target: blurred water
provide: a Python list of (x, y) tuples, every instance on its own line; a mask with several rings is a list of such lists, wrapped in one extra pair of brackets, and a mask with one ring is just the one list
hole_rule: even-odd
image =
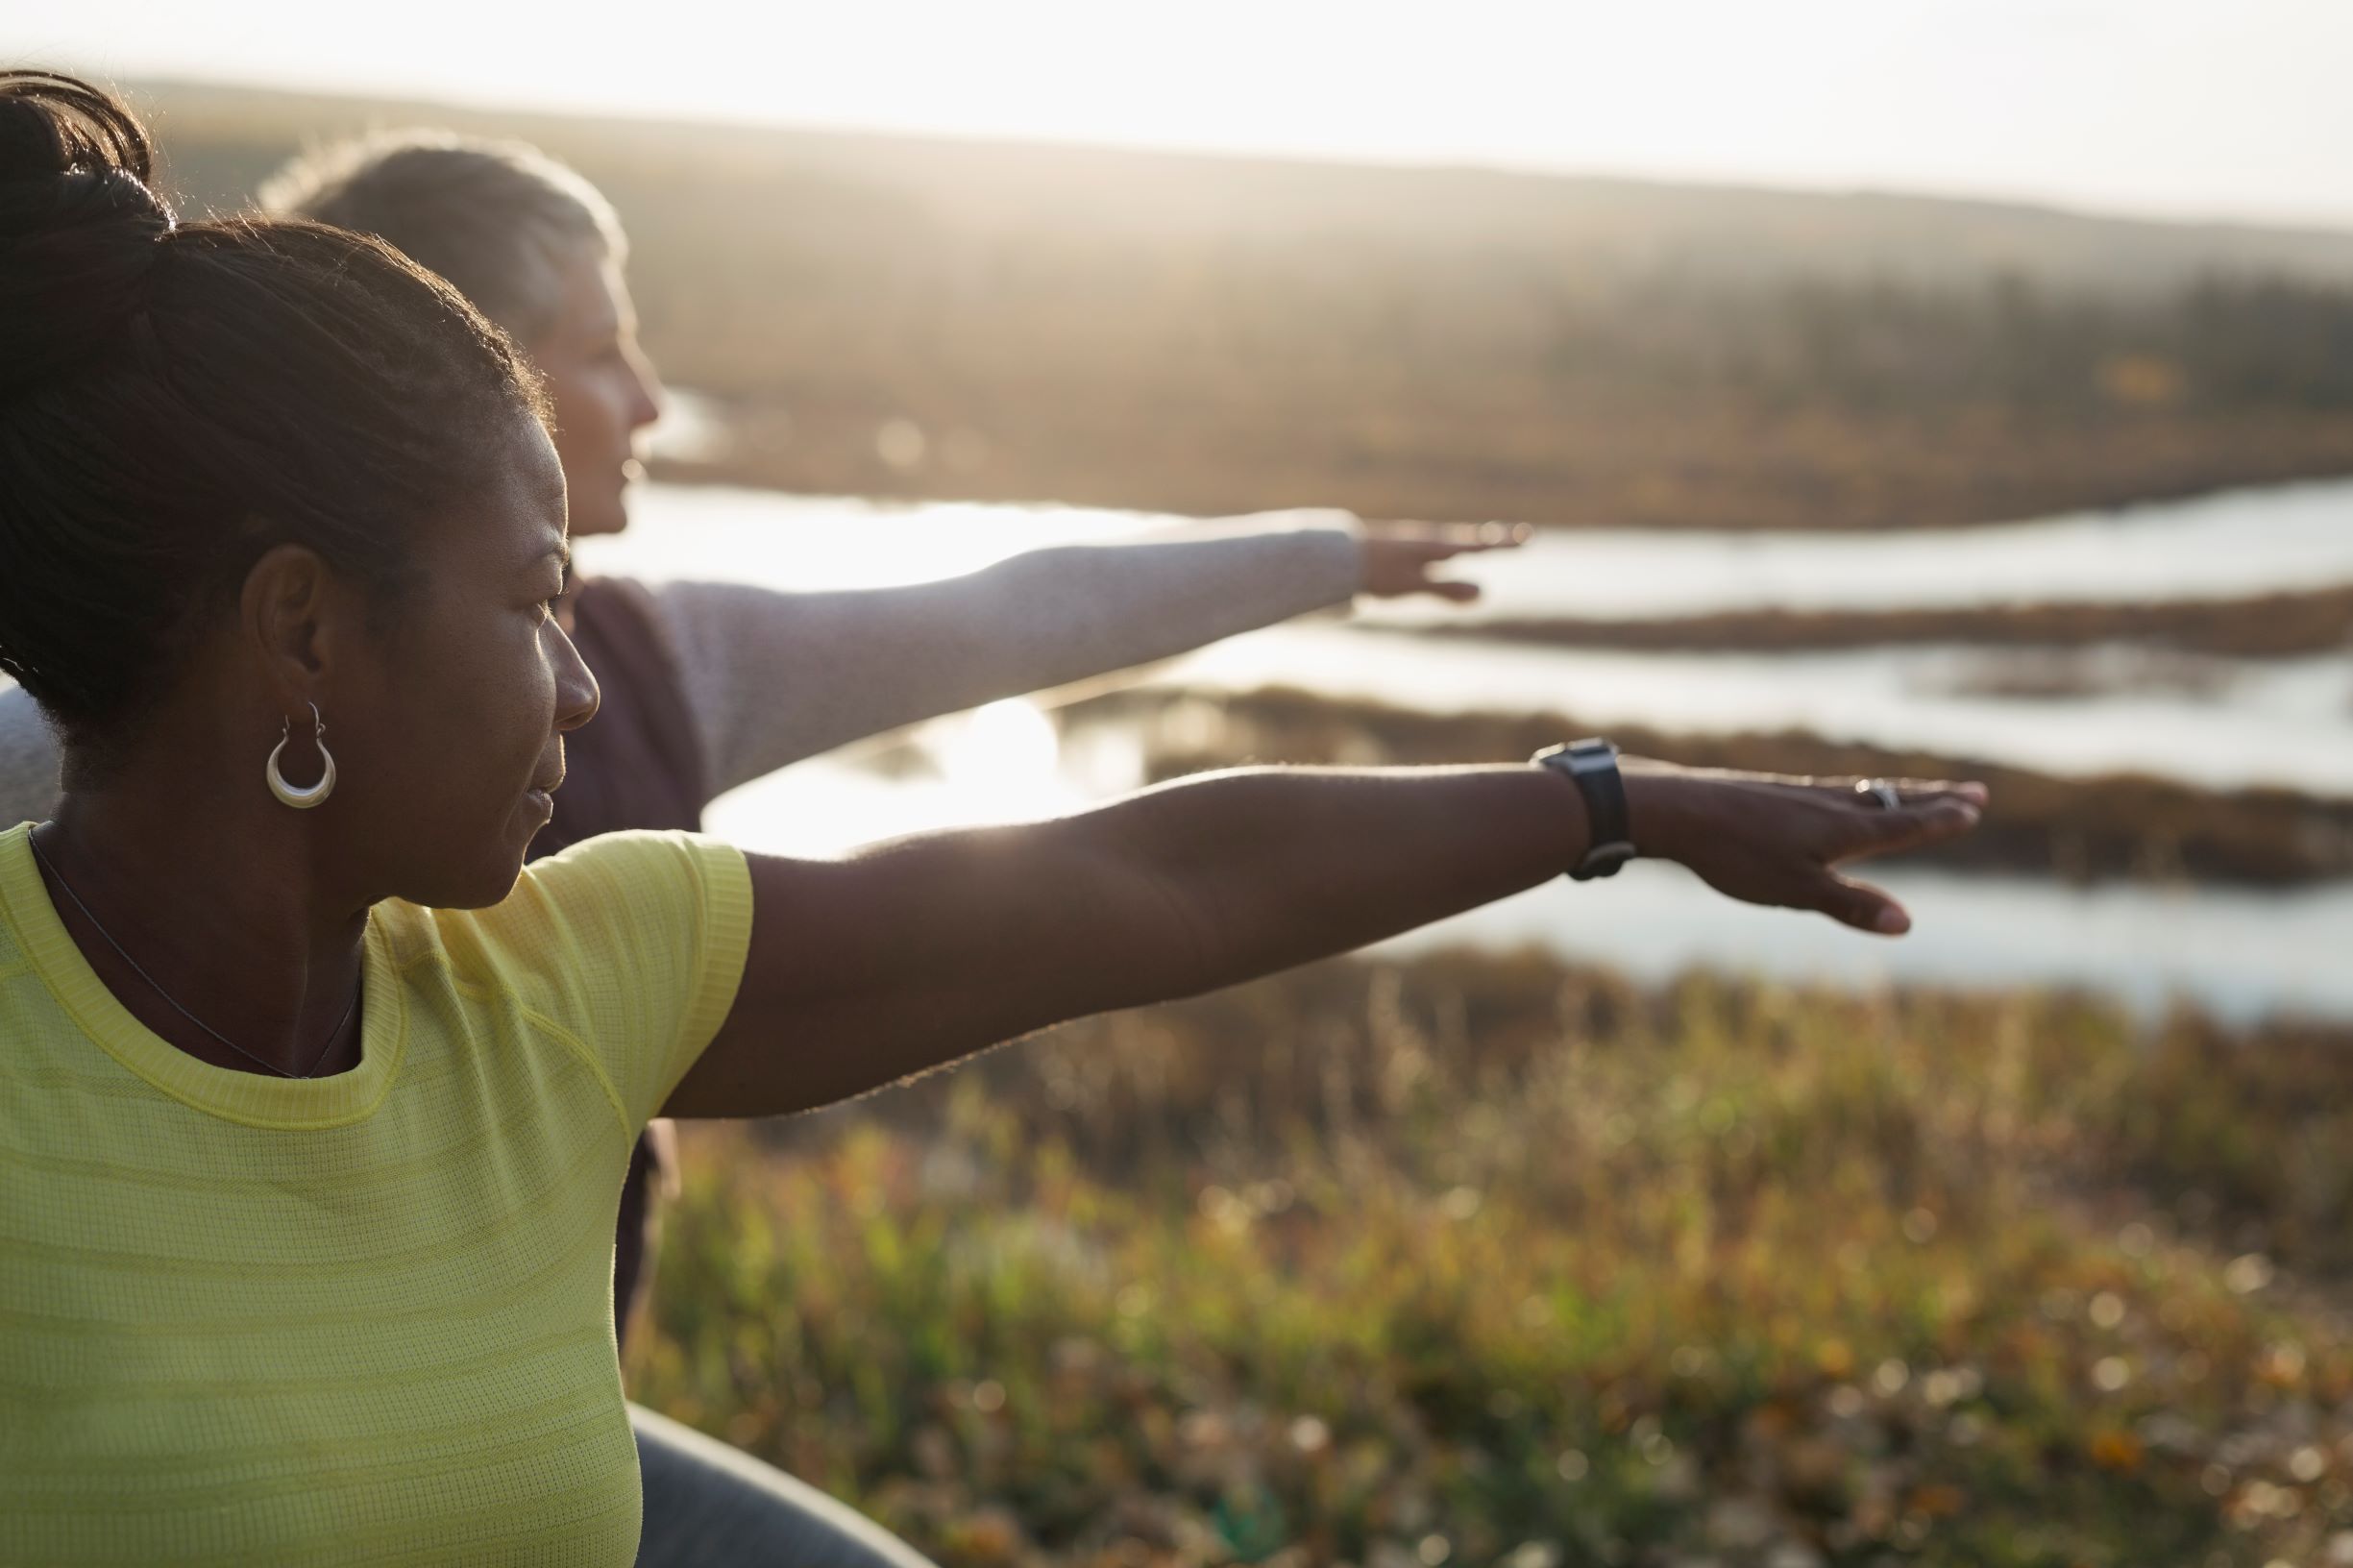
[(2220, 789), (2275, 783), (2321, 794), (2353, 794), (2353, 652), (2277, 661), (2196, 661), (2201, 677), (2186, 689), (2135, 686), (2130, 659), (2115, 659), (2115, 687), (2058, 697), (2004, 697), (1973, 691), (1973, 676), (1989, 669), (1982, 649), (1905, 647), (1807, 654), (1655, 654), (1416, 639), (1324, 626), (1277, 627), (1200, 650), (1154, 674), (1154, 683), (1240, 692), (1275, 685), (1434, 712), (1565, 713), (1596, 728), (1635, 723), (1695, 733), (1803, 730), (1830, 739), (1919, 749), (2074, 776), (2137, 771)]
[[(1553, 530), (1515, 553), (1465, 562), (1462, 575), (1487, 586), (1484, 615), (1640, 618), (1752, 608), (1914, 608), (2045, 600), (2126, 602), (2181, 598), (2220, 598), (2353, 583), (2353, 479), (2249, 488), (2186, 501), (1979, 527), (1873, 534)], [(1177, 524), (1167, 517), (1099, 509), (960, 503), (894, 504), (729, 488), (648, 484), (632, 495), (639, 527), (621, 538), (584, 542), (599, 569), (658, 577), (722, 575), (786, 586), (885, 584), (951, 575), (1042, 543), (1117, 538)]]
[(901, 504), (850, 498), (807, 497), (736, 487), (645, 483), (629, 491), (630, 527), (626, 533), (576, 540), (575, 553), (586, 570), (650, 579), (725, 579), (801, 589), (884, 586), (934, 579), (978, 569), (1016, 552), (1050, 544), (1109, 541), (1142, 536), (1174, 521), (1140, 513), (1069, 507), (933, 502)]
[(1465, 574), (1489, 589), (1483, 614), (1634, 619), (1744, 609), (1906, 609), (2044, 601), (2133, 602), (2189, 598), (2222, 599), (2353, 582), (2353, 480), (2330, 480), (2243, 489), (2189, 500), (1985, 527), (1875, 534), (1548, 532), (1510, 559), (1475, 562)]
[[(2119, 647), (2071, 655), (2078, 686), (2052, 697), (2000, 696), (2014, 652), (1926, 647), (1778, 655), (1647, 654), (1430, 641), (1325, 623), (1277, 627), (1200, 651), (1145, 678), (1214, 691), (1280, 685), (1436, 711), (1562, 711), (1587, 723), (1700, 731), (1807, 729), (1828, 737), (1975, 756), (2062, 773), (2138, 770), (2218, 787), (2267, 782), (2353, 794), (2353, 653), (2270, 661), (2165, 659)], [(1675, 869), (1641, 865), (1603, 888), (1548, 887), (1399, 940), (1398, 953), (1445, 943), (1538, 946), (1654, 980), (1695, 966), (1859, 988), (1897, 983), (2081, 988), (2151, 1012), (2178, 996), (2234, 1019), (2279, 1012), (2353, 1018), (2353, 887), (2277, 893), (2198, 887), (2067, 887), (2047, 879), (1891, 872), (1883, 882), (1912, 905), (1918, 932), (1894, 943), (1843, 931), (1819, 919), (1732, 906)], [(2207, 597), (2353, 581), (2353, 482), (2282, 487), (2094, 517), (1900, 537), (1565, 534), (1473, 565), (1497, 613), (1661, 614), (1756, 605), (1888, 607), (2022, 600)], [(1042, 544), (1137, 538), (1171, 520), (1082, 508), (878, 503), (652, 484), (637, 495), (632, 532), (579, 545), (587, 570), (812, 587), (875, 586), (954, 575)], [(826, 855), (881, 836), (1065, 811), (1137, 783), (1141, 747), (1122, 730), (1088, 730), (1066, 746), (1035, 704), (1016, 700), (926, 726), (916, 736), (923, 765), (886, 778), (847, 758), (818, 759), (734, 793), (713, 806), (711, 829), (756, 850)]]
[[(2270, 782), (2323, 793), (2353, 793), (2353, 652), (2277, 661), (2171, 661), (2167, 683), (2139, 684), (2129, 649), (2076, 660), (2106, 685), (2057, 697), (2002, 697), (1980, 690), (2000, 655), (1962, 649), (1908, 648), (1788, 654), (1654, 654), (1371, 637), (1325, 624), (1280, 627), (1202, 651), (1158, 677), (1231, 690), (1275, 684), (1440, 712), (1566, 712), (1584, 722), (1707, 732), (1801, 728), (1833, 739), (1937, 751), (2063, 773), (2141, 771), (2221, 788)], [(2353, 580), (2353, 482), (2281, 487), (2086, 518), (1912, 536), (1576, 535), (1466, 564), (1488, 583), (1493, 606), (1589, 612), (1605, 579), (1620, 605), (1686, 610), (1740, 602), (1942, 602), (1998, 590), (2039, 599), (2118, 597), (2127, 581), (2157, 597)], [(648, 485), (634, 498), (632, 531), (578, 544), (585, 568), (652, 577), (717, 577), (788, 587), (872, 586), (954, 575), (1042, 544), (1135, 538), (1170, 526), (1167, 518), (1082, 508), (929, 503), (904, 506), (721, 488)], [(1599, 575), (1570, 569), (1579, 560), (1617, 563)]]
[(2353, 889), (2341, 884), (2286, 893), (2122, 884), (2079, 890), (2030, 877), (1954, 875), (1904, 870), (1858, 873), (1902, 899), (1917, 922), (1911, 935), (1892, 941), (1852, 933), (1818, 916), (1751, 908), (1715, 896), (1679, 868), (1636, 862), (1605, 887), (1548, 886), (1434, 925), (1374, 949), (1402, 956), (1450, 944), (1507, 949), (1531, 946), (1575, 960), (1605, 964), (1648, 983), (1695, 968), (1859, 991), (1903, 983), (1966, 989), (2025, 986), (2095, 992), (2148, 1017), (2182, 1000), (2236, 1023), (2277, 1015), (2353, 1019), (2353, 966), (2344, 959), (2353, 929)]

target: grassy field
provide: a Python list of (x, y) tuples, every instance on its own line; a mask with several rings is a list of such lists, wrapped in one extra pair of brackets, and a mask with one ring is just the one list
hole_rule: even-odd
[(952, 1568), (1023, 1564), (2325, 1564), (2353, 1556), (2353, 1359), (2333, 1282), (2353, 1255), (2353, 1115), (2341, 1088), (2351, 1038), (2286, 1027), (2235, 1037), (2185, 1017), (2146, 1030), (2091, 1006), (2030, 997), (1842, 999), (1703, 980), (1650, 994), (1537, 961), (1434, 959), (1403, 972), (1340, 963), (1196, 1002), (1078, 1025), (863, 1105), (774, 1127), (690, 1135), (650, 1335), (632, 1355), (637, 1395), (855, 1500)]

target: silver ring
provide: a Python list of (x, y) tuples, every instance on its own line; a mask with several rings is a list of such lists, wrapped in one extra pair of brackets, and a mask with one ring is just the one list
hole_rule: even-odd
[(1858, 780), (1853, 787), (1856, 794), (1869, 799), (1879, 809), (1894, 810), (1902, 804), (1900, 796), (1894, 786), (1883, 778)]

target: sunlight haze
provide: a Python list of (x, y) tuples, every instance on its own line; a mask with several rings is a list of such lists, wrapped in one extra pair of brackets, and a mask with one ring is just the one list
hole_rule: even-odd
[(1780, 5), (1658, 0), (1641, 6), (1507, 3), (1369, 7), (1338, 0), (1206, 0), (1180, 7), (1019, 0), (983, 6), (918, 0), (753, 8), (713, 0), (683, 0), (642, 12), (584, 9), (567, 28), (548, 30), (543, 8), (419, 0), (390, 21), (281, 0), (204, 6), (134, 0), (82, 14), (15, 19), (10, 53), (21, 60), (128, 78), (189, 78), (545, 108), (1389, 161), (1469, 163), (1683, 180), (1987, 195), (2166, 215), (2353, 225), (2353, 100), (2338, 78), (2353, 48), (2353, 8), (2324, 0), (1792, 0)]

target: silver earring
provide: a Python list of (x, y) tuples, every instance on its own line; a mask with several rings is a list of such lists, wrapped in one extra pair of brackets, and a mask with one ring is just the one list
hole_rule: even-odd
[(270, 753), (265, 769), (266, 782), (273, 796), (283, 804), (296, 810), (307, 810), (326, 802), (336, 784), (336, 767), (323, 741), (325, 725), (315, 703), (310, 703), (314, 723), (313, 740), (324, 762), (324, 773), (315, 785), (299, 789), (288, 784), (280, 772), (280, 758), (290, 736), (290, 722), (282, 720), (282, 739)]

